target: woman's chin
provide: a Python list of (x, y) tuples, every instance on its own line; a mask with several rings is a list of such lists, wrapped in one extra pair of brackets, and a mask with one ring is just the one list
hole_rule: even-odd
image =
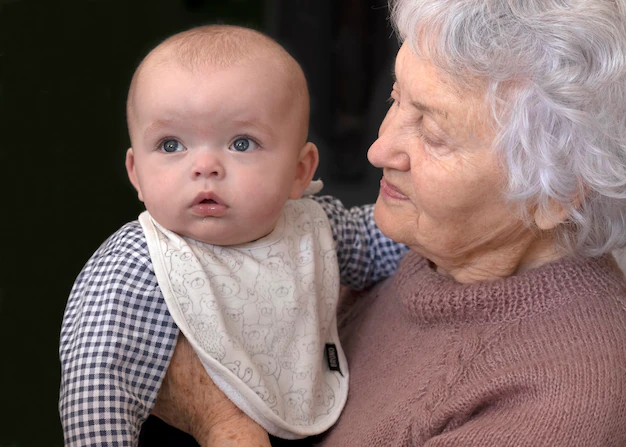
[(402, 243), (406, 244), (406, 236), (402, 230), (402, 228), (406, 228), (406, 225), (402, 225), (400, 221), (402, 215), (390, 208), (380, 196), (379, 196), (374, 209), (374, 219), (376, 224), (383, 234), (396, 242)]

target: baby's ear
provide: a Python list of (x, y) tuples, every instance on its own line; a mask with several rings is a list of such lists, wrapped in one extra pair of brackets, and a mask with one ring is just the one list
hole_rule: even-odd
[(300, 199), (304, 191), (311, 181), (319, 163), (319, 157), (318, 150), (315, 144), (308, 142), (300, 149), (298, 160), (298, 164), (296, 170), (296, 174), (289, 197), (292, 200)]
[(135, 166), (135, 162), (134, 155), (132, 147), (127, 150), (126, 154), (125, 167), (126, 165), (127, 174), (131, 183), (137, 191), (139, 200), (143, 202), (143, 198), (142, 194), (136, 173)]

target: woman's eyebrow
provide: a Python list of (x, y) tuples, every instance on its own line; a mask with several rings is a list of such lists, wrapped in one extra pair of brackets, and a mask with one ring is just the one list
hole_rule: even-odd
[[(448, 118), (448, 111), (430, 106), (416, 100), (409, 102), (414, 108), (422, 112), (427, 113), (431, 115), (435, 114), (440, 116), (446, 119)], [(391, 74), (392, 78), (394, 87), (398, 85), (395, 67), (392, 67)]]
[(446, 119), (448, 118), (448, 114), (445, 110), (428, 106), (419, 101), (413, 100), (409, 103), (416, 109), (429, 114), (432, 115), (434, 114), (439, 115)]

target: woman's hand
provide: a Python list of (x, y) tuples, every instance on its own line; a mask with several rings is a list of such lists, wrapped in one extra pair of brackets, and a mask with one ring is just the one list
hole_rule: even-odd
[(269, 437), (266, 431), (241, 411), (216, 386), (208, 375), (186, 338), (181, 332), (169, 367), (158, 395), (153, 414), (169, 424), (192, 435), (202, 447), (222, 446), (226, 447), (237, 446), (270, 447)]

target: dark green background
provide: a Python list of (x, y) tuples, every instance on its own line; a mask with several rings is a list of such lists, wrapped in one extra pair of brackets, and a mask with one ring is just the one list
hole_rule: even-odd
[[(369, 107), (363, 97), (351, 102), (342, 86), (341, 73), (364, 73), (362, 59), (338, 68), (333, 60), (337, 55), (336, 29), (339, 18), (334, 1), (170, 0), (0, 0), (0, 154), (2, 263), (0, 273), (0, 447), (51, 446), (63, 445), (57, 409), (59, 377), (58, 340), (61, 319), (70, 288), (81, 267), (104, 239), (124, 223), (135, 218), (142, 209), (125, 175), (124, 154), (129, 144), (125, 124), (125, 97), (133, 70), (145, 53), (166, 36), (191, 26), (219, 21), (251, 26), (274, 35), (304, 64), (312, 92), (312, 139), (319, 145), (323, 161), (318, 171), (327, 183), (326, 192), (337, 195), (349, 204), (369, 202), (376, 198), (377, 178), (365, 165), (365, 152), (377, 130), (389, 86), (365, 77), (351, 77), (347, 85), (371, 85), (372, 95), (380, 90), (379, 108), (364, 115), (360, 134), (334, 135), (337, 102), (359, 110)], [(384, 21), (387, 12), (374, 5), (382, 2), (360, 0), (361, 6)], [(384, 56), (367, 65), (387, 74), (389, 70)], [(358, 44), (362, 31), (346, 28)], [(364, 54), (379, 54), (366, 46)]]

